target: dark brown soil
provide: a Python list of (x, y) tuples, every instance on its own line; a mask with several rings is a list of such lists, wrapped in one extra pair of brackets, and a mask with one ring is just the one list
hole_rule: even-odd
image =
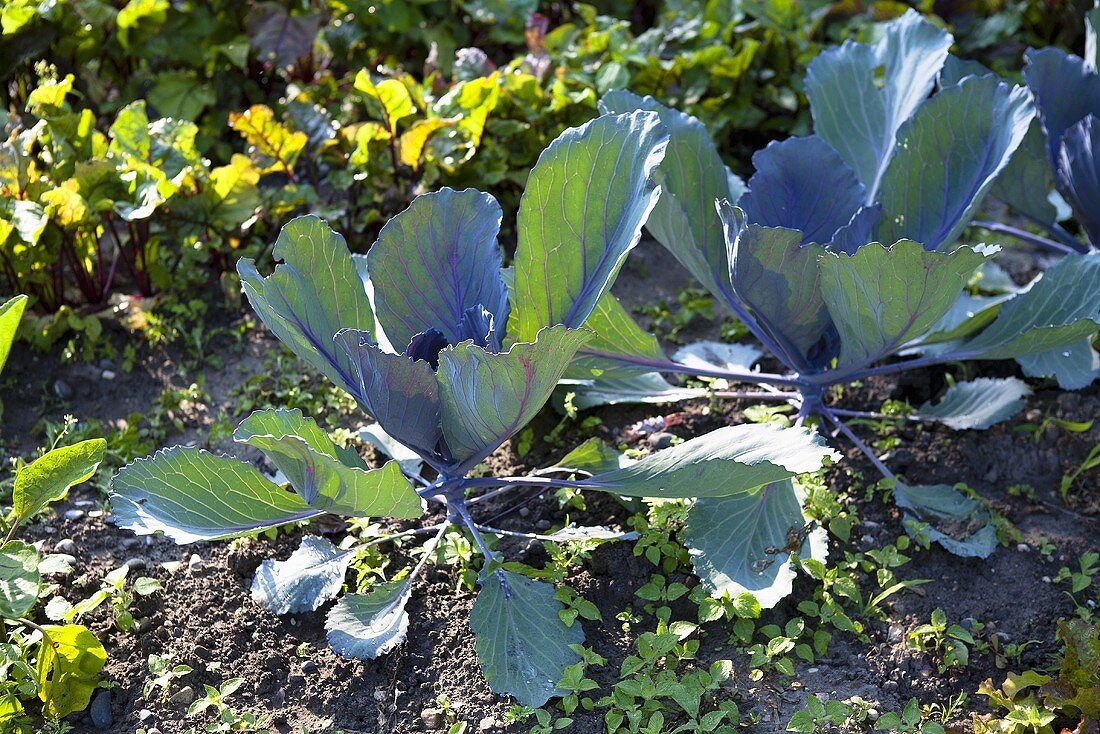
[[(31, 528), (27, 534), (50, 547), (64, 537), (75, 540), (78, 558), (73, 595), (92, 591), (106, 572), (133, 558), (145, 564), (140, 573), (160, 578), (165, 590), (136, 603), (135, 616), (145, 619), (140, 633), (120, 633), (100, 611), (89, 619), (110, 652), (106, 670), (113, 724), (107, 731), (121, 734), (154, 727), (167, 734), (197, 725), (184, 717), (185, 706), (142, 698), (149, 655), (170, 655), (195, 669), (183, 683), (196, 689), (238, 675), (247, 681), (230, 702), (236, 709), (271, 714), (274, 731), (403, 733), (426, 730), (419, 715), (443, 694), (472, 731), (526, 731), (525, 725), (502, 726), (511, 702), (491, 694), (478, 669), (468, 617), (474, 593), (460, 590), (454, 569), (430, 567), (409, 607), (411, 622), (407, 642), (380, 660), (364, 663), (339, 659), (325, 645), (322, 612), (276, 617), (258, 608), (248, 596), (252, 573), (263, 558), (286, 558), (299, 538), (177, 547), (162, 538), (137, 538), (108, 524), (99, 491), (83, 487), (56, 516)], [(1076, 394), (1040, 389), (1017, 419), (983, 432), (952, 432), (945, 428), (910, 424), (900, 429), (901, 445), (887, 461), (898, 473), (925, 483), (967, 482), (1015, 525), (1024, 545), (1001, 548), (987, 561), (957, 558), (936, 547), (916, 554), (899, 575), (931, 582), (886, 601), (889, 623), (869, 623), (870, 644), (836, 633), (827, 657), (814, 665), (801, 664), (793, 681), (768, 677), (754, 684), (741, 672), (728, 694), (760, 720), (749, 732), (780, 732), (808, 693), (837, 697), (862, 696), (882, 711), (899, 710), (912, 696), (928, 703), (975, 691), (982, 680), (1004, 678), (991, 655), (975, 655), (965, 673), (940, 675), (929, 657), (906, 647), (905, 634), (940, 607), (952, 622), (973, 618), (1011, 642), (1039, 641), (1025, 649), (1019, 666), (1041, 665), (1055, 652), (1054, 621), (1073, 614), (1072, 600), (1048, 579), (1086, 550), (1100, 550), (1100, 473), (1082, 474), (1066, 503), (1057, 494), (1058, 483), (1100, 440), (1100, 425), (1080, 435), (1052, 428), (1035, 437), (1017, 427), (1048, 415), (1083, 422), (1100, 416), (1100, 390), (1094, 387)], [(187, 386), (197, 375), (179, 375), (171, 349), (144, 355), (133, 372), (104, 381), (100, 365), (60, 365), (57, 355), (36, 355), (17, 347), (3, 381), (4, 420), (2, 439), (9, 452), (27, 454), (42, 441), (41, 424), (69, 413), (114, 424), (147, 409), (165, 388)], [(624, 543), (602, 546), (568, 581), (601, 609), (604, 624), (584, 622), (588, 644), (609, 662), (591, 674), (608, 691), (635, 641), (614, 619), (621, 610), (643, 608), (633, 593), (657, 570)], [(183, 427), (170, 441), (203, 441), (220, 407), (231, 411), (229, 390), (263, 368), (263, 354), (280, 347), (261, 331), (252, 331), (240, 345), (224, 344), (226, 366), (205, 370), (208, 405), (177, 415)], [(668, 255), (647, 242), (619, 281), (618, 293), (632, 306), (674, 298), (687, 279)], [(831, 558), (893, 542), (903, 531), (897, 512), (877, 499), (864, 501), (859, 491), (859, 524), (847, 546), (832, 539)], [(847, 393), (848, 407), (872, 407), (891, 397), (918, 404), (943, 387), (942, 375), (930, 372), (868, 383)], [(672, 431), (687, 438), (739, 418), (738, 406), (728, 402), (711, 412), (703, 401), (673, 407), (687, 415)], [(497, 523), (521, 531), (564, 521), (555, 500), (540, 497)], [(494, 470), (515, 472), (548, 464), (565, 450), (538, 441), (522, 460), (506, 446), (492, 460)], [(726, 657), (744, 661), (721, 624), (706, 627), (700, 664)], [(622, 525), (629, 513), (608, 498), (592, 498), (586, 514), (569, 516), (580, 523)], [(661, 411), (660, 406), (600, 410), (606, 434)], [(783, 624), (813, 587), (802, 578), (790, 598), (764, 617)], [(508, 557), (541, 566), (545, 552), (519, 540), (503, 546)], [(850, 459), (843, 465), (871, 480), (875, 471), (857, 451), (841, 441), (833, 441)], [(579, 714), (569, 732), (602, 733), (602, 713)], [(558, 422), (548, 409), (537, 421), (535, 436), (543, 436)], [(1008, 494), (1007, 487), (1027, 484), (1035, 489), (1035, 500)], [(75, 732), (96, 732), (87, 714), (72, 717)], [(691, 326), (687, 340), (715, 335), (714, 325)], [(1037, 552), (1042, 536), (1056, 544), (1056, 556), (1046, 559)], [(979, 365), (982, 374), (1011, 374), (1010, 365)], [(71, 397), (60, 399), (53, 386), (60, 378), (75, 390)], [(829, 480), (840, 490), (853, 481), (841, 468)], [(83, 519), (67, 520), (59, 513), (72, 507), (87, 512)], [(214, 318), (229, 322), (239, 317), (229, 311)], [(488, 517), (505, 508), (499, 505), (483, 509)], [(965, 710), (982, 709), (977, 696)], [(160, 564), (181, 562), (171, 573)]]

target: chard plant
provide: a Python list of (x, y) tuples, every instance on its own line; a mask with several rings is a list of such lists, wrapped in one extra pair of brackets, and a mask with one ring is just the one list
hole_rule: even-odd
[[(486, 524), (483, 502), (523, 487), (574, 487), (634, 497), (714, 499), (734, 494), (793, 496), (792, 476), (819, 468), (831, 451), (806, 430), (753, 425), (727, 427), (634, 462), (589, 443), (572, 452), (555, 471), (524, 477), (484, 476), (478, 466), (537, 415), (581, 348), (604, 338), (581, 327), (593, 313), (626, 315), (607, 290), (658, 196), (655, 174), (669, 139), (656, 113), (635, 112), (600, 118), (564, 133), (542, 155), (530, 175), (518, 216), (518, 252), (515, 272), (504, 273), (497, 236), (503, 213), (491, 195), (446, 189), (419, 197), (385, 226), (366, 257), (352, 257), (343, 239), (313, 215), (286, 224), (272, 252), (281, 263), (265, 278), (250, 259), (238, 264), (244, 290), (260, 318), (285, 345), (351, 395), (378, 424), (371, 432), (395, 459), (371, 469), (355, 451), (342, 448), (300, 411), (261, 410), (243, 420), (233, 438), (262, 451), (286, 481), (271, 481), (252, 464), (197, 448), (173, 447), (124, 467), (113, 480), (111, 498), (116, 523), (140, 534), (160, 532), (179, 543), (230, 538), (328, 515), (421, 521), (374, 542), (429, 535), (419, 564), (382, 582), (344, 595), (327, 612), (328, 641), (340, 655), (371, 659), (399, 645), (410, 623), (405, 608), (420, 572), (450, 524), (466, 530), (484, 557), (471, 618), (480, 664), (492, 689), (538, 707), (555, 694), (564, 669), (580, 661), (581, 626), (565, 624), (553, 586), (506, 567), (485, 536), (505, 533)], [(288, 560), (264, 562), (252, 583), (253, 598), (275, 613), (311, 612), (340, 594), (353, 552), (316, 536), (306, 536)], [(773, 562), (804, 550), (804, 522), (799, 515), (791, 540), (770, 551)], [(506, 534), (548, 540), (608, 535), (605, 529), (571, 528), (556, 535)], [(563, 273), (555, 262), (565, 257), (576, 266)], [(701, 563), (722, 563), (707, 550)]]
[[(6, 635), (0, 645), (0, 728), (6, 732), (31, 732), (32, 728), (25, 709), (25, 701), (38, 699), (43, 717), (53, 721), (86, 707), (98, 683), (99, 674), (106, 662), (106, 651), (92, 631), (79, 624), (41, 625), (30, 618), (39, 601), (55, 588), (47, 579), (71, 572), (72, 555), (60, 553), (43, 554), (42, 543), (32, 544), (17, 538), (19, 528), (50, 504), (64, 498), (71, 487), (92, 478), (103, 459), (107, 443), (100, 437), (61, 447), (55, 446), (31, 463), (19, 466), (15, 473), (11, 507), (0, 518), (0, 614)], [(0, 371), (4, 366), (28, 298), (21, 294), (0, 305)]]
[[(612, 114), (642, 109), (656, 111), (670, 133), (669, 147), (656, 175), (663, 192), (647, 223), (648, 230), (750, 330), (762, 347), (708, 342), (690, 345), (668, 359), (657, 345), (621, 323), (629, 316), (594, 313), (586, 324), (606, 339), (579, 347), (577, 358), (595, 368), (569, 388), (576, 406), (628, 401), (665, 402), (706, 393), (666, 383), (662, 372), (762, 385), (767, 391), (734, 392), (730, 395), (795, 405), (798, 426), (813, 416), (857, 446), (887, 479), (897, 476), (851, 428), (845, 419), (886, 417), (833, 403), (834, 388), (872, 377), (957, 362), (1029, 357), (1057, 365), (1063, 352), (1096, 333), (1100, 319), (1100, 254), (1067, 256), (1028, 288), (976, 305), (966, 286), (991, 262), (997, 248), (956, 244), (959, 236), (1021, 142), (1035, 113), (1026, 92), (988, 76), (965, 75), (950, 80), (944, 70), (952, 38), (912, 12), (888, 26), (875, 46), (848, 42), (824, 53), (810, 65), (806, 86), (815, 119), (815, 135), (773, 143), (754, 157), (756, 171), (746, 186), (728, 171), (700, 121), (629, 92), (611, 92), (601, 103)], [(756, 569), (762, 547), (783, 546), (782, 532), (799, 516), (797, 502), (778, 508), (735, 495), (698, 504), (684, 534), (695, 551), (717, 547), (713, 528), (721, 524), (735, 538), (731, 517), (758, 533), (755, 543), (741, 543), (715, 567), (697, 568), (713, 591), (757, 591), (768, 579)], [(979, 503), (946, 485), (918, 486), (898, 481), (893, 495), (910, 521), (934, 523), (927, 533), (953, 552), (985, 557), (996, 547), (996, 535)], [(981, 378), (952, 385), (937, 403), (920, 406), (909, 419), (939, 422), (953, 428), (983, 429), (1020, 411), (1030, 390), (1019, 378)], [(566, 274), (583, 262), (577, 250), (566, 250), (555, 260), (555, 271)], [(784, 368), (774, 373), (751, 368), (765, 352)], [(764, 603), (777, 601), (785, 589), (772, 588)]]

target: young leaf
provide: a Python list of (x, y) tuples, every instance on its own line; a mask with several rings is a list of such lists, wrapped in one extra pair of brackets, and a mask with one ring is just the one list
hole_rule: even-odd
[(352, 393), (364, 409), (377, 420), (383, 430), (436, 466), (444, 457), (439, 456), (439, 446), (443, 437), (436, 376), (428, 362), (386, 352), (371, 340), (368, 333), (349, 329), (337, 333), (336, 344), (344, 350), (353, 367), (356, 383)]
[(562, 134), (543, 152), (529, 176), (518, 214), (517, 278), (514, 299), (520, 341), (531, 341), (541, 327), (559, 324), (574, 328), (582, 326), (612, 283), (629, 251), (638, 243), (642, 226), (657, 200), (659, 190), (653, 175), (663, 156), (668, 137), (655, 113), (639, 112), (617, 116), (605, 115)]
[(584, 635), (580, 625), (566, 626), (557, 613), (565, 607), (555, 597), (554, 586), (516, 573), (498, 569), (483, 571), (480, 577), (481, 589), (470, 613), (470, 624), (476, 635), (476, 648), (479, 662), (486, 680), (493, 691), (513, 696), (521, 706), (540, 707), (553, 696), (562, 694), (557, 685), (567, 666), (580, 662), (580, 656), (569, 646), (583, 643)]
[(1015, 378), (996, 379), (992, 378), (978, 378), (972, 381), (960, 382), (948, 388), (943, 397), (937, 404), (924, 403), (913, 416), (921, 419), (938, 421), (956, 430), (973, 429), (984, 430), (997, 423), (1009, 419), (1022, 410), (1032, 392), (1024, 382)]
[(405, 118), (415, 113), (416, 109), (407, 87), (399, 79), (386, 79), (375, 85), (371, 79), (370, 74), (365, 70), (360, 70), (355, 78), (354, 85), (355, 89), (363, 93), (369, 98), (377, 102), (381, 109), (386, 126), (391, 136), (397, 137), (397, 124)]
[(261, 277), (251, 259), (240, 259), (237, 269), (248, 299), (265, 324), (292, 352), (318, 369), (336, 384), (358, 398), (359, 380), (351, 359), (333, 340), (339, 330), (350, 327), (373, 335), (375, 319), (361, 279), (342, 236), (330, 229), (320, 218), (311, 215), (296, 218), (282, 228), (272, 254), (275, 259), (283, 261), (269, 277)]
[[(730, 242), (730, 282), (739, 300), (751, 311), (752, 315), (786, 354), (793, 365), (804, 366), (819, 360), (814, 352), (830, 326), (830, 318), (823, 299), (820, 282), (820, 260), (824, 252), (822, 246), (812, 244), (802, 245), (802, 233), (790, 229), (764, 228), (754, 224), (739, 229), (731, 225), (737, 211), (727, 202), (720, 202), (718, 211), (730, 232), (737, 231), (736, 239)], [(832, 358), (833, 354), (823, 354), (824, 361)]]
[(696, 573), (713, 596), (719, 597), (728, 592), (732, 598), (743, 592), (753, 593), (762, 608), (772, 608), (791, 592), (795, 573), (790, 560), (791, 553), (823, 562), (827, 553), (827, 544), (823, 529), (817, 528), (807, 532), (799, 495), (789, 479), (723, 497), (697, 499), (688, 512), (684, 536)]
[(11, 540), (0, 547), (0, 618), (9, 619), (23, 617), (33, 606), (38, 598), (41, 579), (39, 567), (39, 555), (33, 546), (18, 540)]
[(628, 496), (666, 498), (721, 497), (750, 490), (820, 468), (826, 457), (837, 459), (839, 454), (822, 443), (819, 438), (805, 429), (781, 428), (767, 424), (746, 424), (724, 427), (648, 456), (628, 467), (598, 474), (577, 485)]
[(18, 295), (6, 301), (0, 308), (0, 372), (4, 368), (20, 321), (28, 299), (26, 295)]
[(391, 343), (401, 348), (419, 334), (435, 327), (452, 345), (471, 337), (462, 330), (463, 316), (470, 309), (480, 305), (492, 313), (497, 346), (508, 320), (508, 292), (501, 275), (502, 254), (497, 239), (502, 213), (494, 197), (471, 189), (460, 191), (444, 188), (436, 192), (416, 197), (408, 208), (388, 221), (367, 256), (368, 266), (374, 288), (377, 317)]
[(356, 517), (383, 517), (418, 518), (423, 513), (421, 500), (395, 463), (390, 462), (375, 470), (346, 465), (342, 460), (338, 448), (323, 430), (310, 418), (305, 418), (300, 410), (278, 410), (255, 411), (240, 424), (234, 434), (234, 440), (257, 447), (264, 452), (310, 506), (335, 514)]
[(178, 544), (237, 537), (268, 528), (308, 519), (321, 515), (323, 511), (309, 506), (301, 497), (270, 482), (253, 466), (229, 457), (215, 455), (199, 449), (176, 447), (162, 450), (148, 458), (139, 459), (122, 468), (112, 481), (111, 498), (115, 524), (141, 535), (162, 532)]
[(23, 468), (17, 474), (13, 491), (13, 522), (17, 525), (28, 519), (48, 504), (64, 497), (71, 486), (84, 482), (93, 476), (103, 459), (106, 446), (105, 439), (89, 439), (70, 446), (54, 449)]
[(405, 639), (409, 621), (405, 606), (411, 594), (411, 589), (407, 580), (376, 583), (368, 594), (345, 594), (328, 613), (325, 625), (328, 643), (336, 653), (344, 657), (362, 660), (376, 658), (391, 651)]
[(930, 538), (957, 556), (986, 558), (997, 548), (996, 530), (990, 522), (990, 516), (977, 500), (969, 497), (949, 485), (934, 485), (910, 486), (897, 482), (894, 491), (894, 500), (906, 512), (907, 532), (913, 532), (909, 526), (911, 522), (928, 523), (929, 527), (925, 531)]
[(949, 34), (928, 22), (917, 11), (909, 10), (902, 18), (887, 25), (883, 36), (873, 47), (848, 40), (838, 47), (826, 50), (811, 62), (807, 70), (805, 85), (814, 121), (814, 131), (839, 152), (867, 189), (866, 204), (877, 201), (882, 176), (897, 146), (897, 131), (926, 99), (947, 57), (953, 39)]
[(781, 227), (802, 232), (802, 242), (830, 245), (837, 231), (846, 226), (863, 207), (866, 191), (852, 170), (834, 149), (820, 137), (810, 136), (773, 142), (752, 156), (756, 171), (749, 181), (747, 190), (736, 203), (743, 210), (747, 221), (767, 227)]
[(728, 270), (726, 249), (719, 221), (712, 210), (716, 200), (736, 201), (744, 190), (744, 184), (732, 174), (724, 164), (705, 126), (696, 118), (663, 105), (650, 96), (641, 97), (624, 90), (613, 90), (600, 100), (600, 108), (611, 114), (622, 114), (642, 110), (657, 112), (669, 135), (669, 140), (655, 179), (661, 188), (661, 194), (645, 225), (648, 231), (679, 260), (681, 264), (721, 301), (728, 300), (728, 284), (723, 276)]
[(826, 254), (821, 261), (821, 292), (841, 338), (840, 365), (863, 365), (881, 358), (932, 328), (951, 307), (973, 273), (989, 255), (963, 246), (951, 253), (929, 252), (916, 242), (902, 240), (889, 248), (878, 245), (863, 247), (852, 256)]
[(438, 375), (443, 432), (454, 459), (460, 466), (454, 473), (462, 473), (473, 467), (529, 422), (543, 406), (578, 349), (588, 338), (587, 332), (570, 329), (560, 325), (540, 330), (533, 341), (514, 344), (509, 351), (493, 354), (467, 341), (441, 351)]
[(43, 639), (38, 648), (36, 678), (39, 697), (43, 702), (42, 713), (44, 717), (59, 718), (87, 707), (107, 658), (106, 650), (91, 631), (81, 625), (66, 625), (43, 627)]
[(284, 561), (264, 560), (258, 568), (251, 587), (251, 595), (254, 601), (262, 607), (279, 615), (312, 611), (339, 594), (343, 584), (346, 570), (354, 555), (353, 551), (339, 551), (329, 540), (316, 536), (310, 535), (303, 538), (298, 548)]
[[(954, 244), (960, 233), (968, 224), (990, 187), (1021, 143), (1034, 117), (1034, 108), (1024, 87), (1010, 87), (993, 76), (968, 77), (958, 84), (942, 91), (920, 107), (898, 130), (898, 147), (882, 179), (880, 202), (884, 212), (878, 228), (878, 240), (886, 242), (908, 239), (922, 243), (927, 250), (943, 250)], [(943, 165), (927, 165), (927, 161), (944, 161)]]

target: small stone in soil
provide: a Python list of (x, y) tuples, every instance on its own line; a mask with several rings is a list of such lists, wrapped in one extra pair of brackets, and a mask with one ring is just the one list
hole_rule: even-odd
[(128, 566), (132, 570), (139, 570), (143, 569), (147, 566), (145, 559), (137, 557), (133, 557), (126, 560), (123, 565)]
[(54, 547), (54, 552), (59, 553), (71, 553), (75, 548), (75, 542), (69, 538), (64, 538), (56, 543)]
[(485, 717), (479, 721), (479, 730), (483, 732), (488, 732), (493, 730), (498, 724), (494, 717)]
[(113, 723), (113, 715), (111, 707), (111, 695), (109, 691), (105, 690), (101, 690), (93, 699), (90, 706), (89, 712), (93, 725), (99, 729), (107, 729), (111, 727)]
[(674, 436), (671, 434), (662, 432), (651, 434), (646, 441), (653, 450), (661, 450), (671, 446)]
[(527, 507), (521, 507), (518, 512), (521, 517), (528, 517), (530, 514), (530, 509)]
[(189, 686), (185, 686), (169, 698), (169, 703), (175, 706), (182, 707), (189, 706), (194, 699), (195, 695), (193, 688)]
[(68, 383), (61, 379), (57, 379), (53, 384), (53, 390), (56, 395), (63, 400), (67, 400), (73, 397), (73, 388)]
[(103, 370), (101, 375), (103, 380), (114, 380), (117, 376), (115, 372), (111, 370)]
[(145, 633), (156, 626), (155, 620), (151, 617), (145, 617), (136, 619), (134, 629), (137, 633)]
[(189, 559), (187, 564), (189, 569), (193, 571), (198, 569), (203, 566), (203, 560), (200, 556), (196, 554), (192, 554)]
[(314, 661), (310, 660), (303, 663), (301, 667), (304, 674), (309, 675), (316, 673), (318, 669), (317, 665)]
[(1031, 548), (1025, 543), (1021, 543), (1016, 546), (1017, 551), (1022, 552), (1028, 552)]
[(155, 715), (151, 710), (147, 709), (141, 709), (138, 714), (137, 717), (139, 721), (144, 722), (152, 719)]
[(425, 726), (431, 729), (435, 729), (441, 726), (443, 722), (443, 710), (435, 708), (426, 708), (421, 711), (420, 717)]
[(64, 519), (72, 521), (78, 520), (84, 517), (85, 514), (83, 510), (71, 509), (64, 512), (63, 515)]

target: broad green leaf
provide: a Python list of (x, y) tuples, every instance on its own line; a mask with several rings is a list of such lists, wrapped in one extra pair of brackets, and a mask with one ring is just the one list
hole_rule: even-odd
[(119, 11), (115, 19), (118, 30), (118, 38), (122, 47), (126, 49), (131, 48), (131, 31), (143, 25), (147, 26), (158, 27), (165, 22), (170, 5), (169, 0), (129, 0)]
[(588, 338), (588, 333), (558, 325), (540, 330), (533, 341), (514, 344), (507, 352), (491, 353), (467, 341), (440, 351), (438, 378), (443, 432), (453, 457), (463, 472), (474, 466), (532, 420), (545, 403), (578, 349)]
[(596, 305), (584, 326), (594, 333), (572, 364), (566, 374), (569, 378), (608, 377), (627, 377), (649, 368), (633, 366), (611, 358), (603, 357), (597, 353), (625, 355), (664, 361), (664, 354), (656, 337), (639, 326), (618, 299), (610, 292), (605, 292)]
[(186, 120), (195, 120), (208, 107), (216, 103), (217, 95), (212, 85), (200, 79), (194, 71), (165, 71), (157, 75), (153, 88), (149, 91), (147, 100), (160, 116)]
[(597, 437), (593, 437), (582, 443), (559, 460), (554, 467), (538, 472), (541, 474), (553, 472), (583, 472), (587, 474), (596, 474), (626, 467), (636, 462)]
[(38, 648), (36, 679), (39, 697), (43, 701), (42, 714), (49, 718), (60, 718), (87, 707), (99, 680), (99, 676), (106, 662), (107, 652), (91, 630), (79, 625), (64, 625), (43, 627), (43, 639)]
[(952, 351), (970, 358), (1007, 359), (1068, 347), (1095, 333), (1100, 327), (1100, 253), (1066, 256), (1052, 266), (1029, 288), (1001, 306), (997, 317), (989, 327), (968, 341), (953, 346)]
[(376, 84), (372, 81), (368, 72), (364, 69), (359, 71), (355, 77), (354, 88), (375, 101), (380, 105), (385, 123), (391, 135), (397, 137), (397, 126), (400, 121), (416, 112), (416, 108), (408, 89), (405, 84), (396, 79), (385, 79)]
[(26, 295), (18, 295), (6, 301), (0, 308), (0, 372), (2, 372), (6, 362), (28, 299)]
[(416, 197), (408, 208), (387, 222), (367, 256), (368, 268), (374, 288), (374, 302), (378, 319), (391, 342), (402, 352), (415, 335), (436, 328), (452, 345), (471, 337), (463, 331), (463, 315), (471, 308), (482, 306), (493, 314), (495, 332), (502, 335), (508, 319), (508, 293), (501, 275), (502, 253), (497, 241), (502, 212), (493, 196), (471, 189), (460, 191), (444, 188), (436, 192)]
[(27, 111), (33, 114), (43, 116), (52, 110), (57, 110), (65, 104), (66, 97), (72, 90), (75, 79), (74, 74), (67, 74), (63, 79), (42, 79), (27, 97)]
[(110, 494), (115, 524), (141, 535), (162, 532), (178, 544), (231, 538), (286, 524), (310, 519), (321, 515), (324, 511), (309, 506), (301, 497), (270, 482), (253, 466), (233, 458), (215, 455), (199, 449), (175, 447), (159, 451), (151, 457), (139, 459), (124, 467), (114, 477)]
[(676, 386), (670, 383), (657, 371), (633, 375), (563, 383), (555, 390), (556, 402), (563, 404), (571, 393), (569, 403), (579, 411), (600, 406), (629, 403), (648, 404), (665, 404), (706, 397), (708, 391), (704, 388)]
[[(796, 365), (809, 365), (811, 353), (831, 323), (823, 298), (819, 262), (826, 251), (819, 245), (812, 244), (802, 245), (803, 233), (790, 229), (766, 228), (753, 224), (741, 229), (730, 244), (730, 281), (738, 299), (748, 306), (757, 321), (789, 355), (790, 361)], [(727, 203), (719, 204), (719, 211), (724, 221), (730, 221), (736, 211)]]
[(127, 105), (118, 112), (111, 126), (109, 134), (109, 152), (118, 155), (129, 155), (141, 161), (147, 161), (151, 155), (151, 139), (149, 133), (149, 121), (144, 100), (138, 100)]
[(354, 555), (354, 551), (340, 551), (328, 540), (317, 536), (309, 535), (303, 538), (298, 548), (285, 561), (263, 560), (258, 568), (251, 587), (251, 598), (260, 606), (276, 614), (299, 613), (313, 611), (339, 594), (344, 582), (345, 573)]
[(661, 188), (661, 194), (646, 223), (646, 228), (701, 283), (724, 303), (728, 300), (727, 253), (720, 223), (714, 211), (715, 200), (738, 201), (745, 185), (733, 176), (722, 161), (706, 127), (696, 118), (663, 105), (650, 96), (642, 97), (624, 90), (613, 90), (600, 100), (600, 108), (611, 114), (622, 114), (639, 110), (656, 112), (669, 135), (668, 145), (655, 177)]
[(564, 693), (556, 687), (567, 666), (580, 662), (580, 656), (569, 646), (584, 643), (584, 633), (579, 623), (567, 628), (558, 613), (565, 607), (555, 597), (554, 587), (547, 583), (534, 580), (517, 573), (497, 569), (483, 571), (480, 577), (481, 589), (470, 613), (470, 624), (476, 636), (476, 652), (485, 678), (493, 692), (512, 695), (521, 706), (540, 707), (552, 697)]
[(732, 598), (743, 592), (753, 593), (762, 608), (769, 609), (791, 593), (795, 571), (790, 560), (791, 554), (824, 562), (827, 551), (827, 539), (822, 528), (810, 528), (802, 512), (800, 495), (788, 479), (723, 497), (697, 499), (689, 510), (683, 535), (691, 554), (694, 568), (709, 593), (718, 598), (727, 592)]
[[(908, 239), (921, 243), (928, 250), (942, 250), (953, 245), (961, 232), (969, 223), (984, 197), (1021, 143), (1036, 113), (1024, 87), (1010, 87), (993, 76), (969, 77), (939, 93), (921, 107), (898, 131), (898, 147), (882, 179), (880, 202), (884, 211), (877, 230), (878, 240), (886, 242)], [(1032, 192), (1032, 196), (1045, 197), (1045, 192)], [(943, 163), (929, 166), (930, 160)]]
[(343, 462), (338, 448), (313, 419), (304, 417), (300, 410), (275, 409), (254, 412), (239, 425), (234, 434), (234, 440), (259, 448), (288, 479), (291, 485), (310, 506), (335, 514), (356, 517), (376, 517), (417, 518), (423, 513), (421, 500), (402, 473), (398, 464), (390, 462), (377, 469), (369, 470)]
[(744, 492), (821, 468), (826, 456), (836, 460), (840, 455), (807, 430), (796, 428), (781, 428), (768, 424), (745, 424), (725, 427), (648, 456), (629, 467), (598, 474), (578, 485), (628, 496), (663, 498), (722, 497)]
[(84, 482), (93, 476), (104, 457), (107, 442), (103, 439), (89, 439), (70, 446), (54, 449), (23, 468), (17, 474), (13, 491), (13, 504), (12, 513), (15, 524), (21, 524), (48, 504), (63, 498), (71, 486)]
[(38, 598), (41, 579), (39, 564), (40, 556), (33, 546), (18, 540), (11, 540), (0, 547), (0, 617), (11, 619), (23, 617), (33, 606)]
[(920, 346), (936, 344), (966, 337), (979, 331), (990, 323), (996, 316), (1001, 304), (1012, 298), (1014, 294), (1010, 293), (993, 296), (974, 296), (965, 291), (960, 293), (953, 305), (927, 334), (921, 337), (919, 341)]
[(268, 328), (298, 357), (310, 363), (336, 384), (354, 396), (358, 395), (360, 382), (351, 358), (333, 340), (340, 329), (351, 328), (374, 334), (375, 318), (358, 272), (342, 236), (330, 229), (320, 218), (311, 215), (296, 218), (283, 227), (273, 250), (273, 257), (281, 262), (270, 276), (261, 277), (251, 259), (241, 258), (237, 267), (244, 290), (250, 302)]
[(914, 415), (915, 418), (940, 422), (956, 430), (974, 429), (983, 430), (1012, 417), (1021, 411), (1032, 392), (1025, 382), (1014, 378), (978, 378), (971, 381), (961, 382), (949, 387), (940, 401), (935, 404), (928, 402), (921, 406)]
[(33, 246), (37, 243), (49, 220), (45, 210), (40, 203), (26, 200), (15, 200), (10, 202), (11, 211), (6, 218), (10, 220), (11, 228), (23, 242)]
[(657, 200), (659, 190), (653, 175), (663, 156), (668, 137), (655, 113), (640, 112), (617, 116), (606, 115), (563, 133), (542, 154), (529, 176), (519, 209), (515, 304), (519, 340), (531, 341), (540, 328), (560, 324), (575, 328), (582, 326), (612, 283), (626, 257), (639, 240), (642, 227)]
[(909, 341), (926, 333), (947, 313), (972, 274), (989, 255), (963, 246), (951, 253), (929, 252), (916, 242), (902, 240), (889, 248), (874, 244), (863, 247), (852, 256), (827, 254), (821, 259), (821, 292), (841, 339), (840, 365), (864, 365), (887, 356)]
[(991, 525), (989, 512), (982, 508), (981, 503), (948, 485), (935, 485), (911, 486), (898, 482), (894, 490), (894, 501), (905, 511), (906, 529), (911, 535), (915, 533), (914, 523), (928, 523), (924, 531), (932, 540), (957, 556), (987, 558), (998, 546), (996, 529)]
[(1100, 374), (1100, 354), (1092, 347), (1092, 338), (1085, 338), (1073, 344), (1016, 358), (1023, 372), (1030, 377), (1054, 377), (1062, 390), (1078, 390), (1089, 386)]
[(292, 131), (276, 119), (273, 110), (265, 105), (257, 104), (242, 113), (230, 113), (229, 118), (230, 126), (246, 140), (255, 156), (258, 165), (263, 173), (280, 170), (291, 171), (308, 141), (307, 135), (300, 131)]
[(211, 215), (216, 226), (226, 230), (237, 230), (248, 220), (254, 216), (261, 202), (257, 186), (261, 174), (248, 157), (240, 154), (234, 154), (229, 164), (212, 169), (210, 173)]
[(328, 643), (336, 653), (344, 657), (362, 660), (374, 659), (392, 650), (406, 638), (409, 620), (405, 607), (412, 590), (407, 580), (376, 583), (367, 594), (345, 594), (328, 613), (325, 624)]
[(814, 121), (814, 131), (837, 150), (867, 188), (867, 204), (877, 201), (882, 177), (897, 146), (897, 131), (927, 98), (947, 57), (953, 37), (925, 20), (917, 11), (910, 10), (901, 18), (887, 25), (883, 37), (873, 46), (847, 41), (838, 47), (826, 50), (811, 62), (807, 70), (805, 85)]

